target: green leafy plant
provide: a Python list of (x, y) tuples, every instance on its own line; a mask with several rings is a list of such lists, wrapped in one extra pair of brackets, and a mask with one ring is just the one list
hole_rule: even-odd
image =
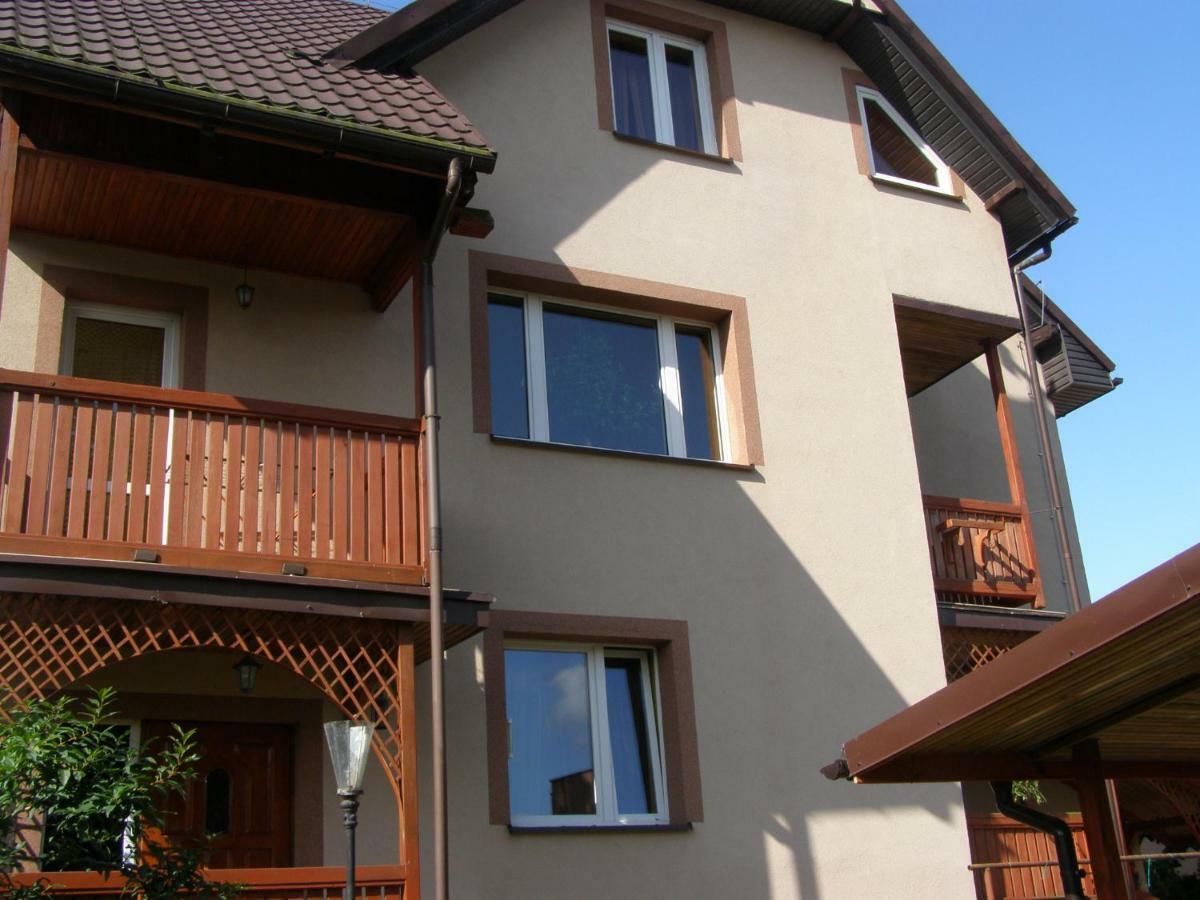
[(1012, 794), (1014, 799), (1023, 803), (1033, 803), (1041, 806), (1046, 803), (1046, 798), (1040, 788), (1040, 783), (1035, 780), (1019, 780), (1012, 783)]
[[(202, 854), (198, 849), (175, 848), (149, 838), (147, 829), (161, 827), (167, 798), (184, 793), (197, 759), (193, 733), (175, 726), (173, 734), (158, 747), (131, 748), (127, 729), (110, 724), (115, 712), (115, 693), (101, 688), (80, 702), (67, 698), (34, 702), (10, 711), (9, 721), (0, 722), (0, 887), (7, 881), (8, 895), (22, 900), (47, 896), (56, 871), (119, 872), (126, 880), (126, 894), (148, 900), (191, 895), (223, 899), (238, 896), (237, 886), (208, 883), (201, 874)], [(25, 863), (36, 863), (45, 876), (32, 886), (15, 886), (7, 875)], [(37, 853), (19, 837), (25, 824), (41, 821), (42, 846)], [(142, 854), (128, 848), (145, 848)]]

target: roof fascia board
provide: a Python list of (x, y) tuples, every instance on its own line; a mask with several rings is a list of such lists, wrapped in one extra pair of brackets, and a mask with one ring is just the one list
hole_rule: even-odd
[[(943, 89), (948, 88), (961, 97), (965, 104), (977, 113), (985, 129), (1000, 136), (1003, 148), (991, 143), (1004, 159), (1027, 171), (1032, 186), (1046, 193), (1050, 203), (1061, 208), (1061, 215), (1048, 215), (1049, 220), (1067, 218), (1077, 213), (1075, 207), (999, 120), (987, 105), (975, 92), (934, 44), (907, 14), (896, 0), (879, 0), (886, 15), (888, 30), (903, 34), (908, 51), (906, 55), (911, 64), (914, 50), (927, 59), (930, 66), (921, 65), (924, 78), (932, 66), (943, 77), (929, 82)], [(954, 108), (957, 114), (962, 108), (957, 103)], [(963, 121), (972, 121), (970, 116)]]
[[(963, 125), (971, 135), (998, 163), (1014, 185), (1028, 185), (1027, 179), (1022, 178), (998, 144), (979, 127), (974, 119), (945, 86), (942, 80), (933, 74), (902, 35), (891, 25), (876, 22), (876, 26), (884, 36), (897, 50), (920, 77)], [(1063, 217), (1052, 212), (1038, 190), (1031, 189), (1026, 192), (1039, 214), (1048, 221), (1054, 222)]]

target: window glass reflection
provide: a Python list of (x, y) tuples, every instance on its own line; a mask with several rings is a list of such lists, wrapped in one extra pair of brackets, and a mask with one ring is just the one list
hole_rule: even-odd
[(692, 50), (667, 44), (665, 48), (666, 65), (675, 145), (681, 147), (699, 151), (702, 149), (702, 136), (695, 55)]
[(720, 445), (716, 399), (715, 370), (710, 333), (707, 329), (677, 326), (675, 332), (687, 457), (699, 459), (719, 459)]
[(492, 433), (498, 435), (523, 438), (529, 438), (524, 307), (521, 300), (494, 295), (489, 297), (488, 322)]
[(543, 322), (550, 440), (584, 446), (666, 454), (667, 448), (656, 323), (648, 320), (545, 304)]
[(607, 657), (605, 661), (605, 681), (609, 732), (619, 815), (657, 813), (655, 797), (640, 659), (625, 657)]
[(649, 50), (646, 39), (616, 31), (609, 31), (610, 57), (613, 84), (615, 124), (616, 132), (652, 141), (656, 139), (651, 81)]
[(525, 650), (505, 651), (506, 704), (510, 728), (509, 784), (511, 813), (515, 815), (592, 815), (596, 812), (587, 656), (584, 652)]

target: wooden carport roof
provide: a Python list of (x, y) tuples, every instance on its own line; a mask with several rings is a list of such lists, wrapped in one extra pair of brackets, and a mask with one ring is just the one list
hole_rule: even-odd
[(1048, 777), (1073, 778), (1077, 773), (1072, 751), (1084, 744), (1098, 744), (1100, 774), (1107, 778), (1164, 777), (1200, 777), (1200, 543), (966, 677), (950, 685), (846, 743), (838, 773), (861, 783), (990, 780)]

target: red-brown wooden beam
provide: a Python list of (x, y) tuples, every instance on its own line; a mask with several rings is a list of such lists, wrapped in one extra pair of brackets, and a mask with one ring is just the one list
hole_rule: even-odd
[(449, 227), (449, 232), (454, 235), (478, 239), (486, 238), (494, 230), (495, 224), (494, 218), (490, 211), (476, 208), (463, 208), (456, 213)]
[(409, 281), (419, 273), (418, 248), (415, 229), (410, 224), (396, 239), (378, 263), (364, 285), (370, 294), (371, 307), (378, 312), (383, 312), (388, 309), (395, 298)]
[(20, 131), (18, 119), (20, 96), (11, 91), (4, 91), (0, 98), (0, 308), (2, 308), (5, 277), (11, 227)]
[(1121, 858), (1121, 849), (1107, 787), (1102, 774), (1100, 752), (1098, 742), (1088, 741), (1073, 747), (1072, 760), (1076, 770), (1075, 784), (1079, 797), (1093, 880), (1098, 900), (1128, 900), (1129, 896)]
[[(1020, 506), (1022, 511), (1022, 524), (1028, 555), (1028, 563), (1033, 572), (1033, 577), (1041, 584), (1042, 578), (1033, 532), (1012, 412), (1003, 377), (997, 342), (989, 339), (983, 343), (993, 396), (996, 417), (1012, 502)], [(1034, 608), (1044, 607), (1044, 598), (1040, 586), (1032, 604)], [(1035, 373), (1030, 373), (1030, 377), (1037, 377)]]

